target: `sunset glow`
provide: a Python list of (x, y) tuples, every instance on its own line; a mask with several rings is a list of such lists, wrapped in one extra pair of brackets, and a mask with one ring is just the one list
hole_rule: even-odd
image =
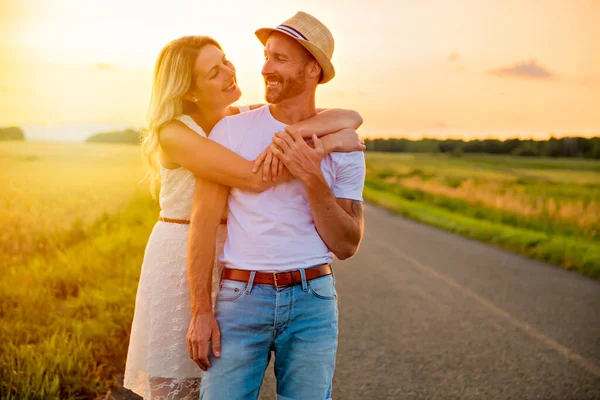
[(218, 39), (237, 68), (243, 104), (264, 102), (261, 76), (262, 46), (252, 33), (259, 27), (277, 25), (301, 8), (322, 20), (331, 30), (337, 43), (333, 59), (337, 72), (335, 79), (318, 90), (318, 106), (357, 109), (366, 120), (361, 132), (364, 136), (445, 137), (543, 137), (576, 134), (587, 136), (600, 133), (600, 23), (600, 2), (592, 0), (462, 1), (424, 1), (402, 0), (344, 1), (231, 1), (227, 2), (114, 0), (92, 1), (64, 0), (0, 0), (0, 125), (45, 125), (86, 122), (143, 125), (149, 99), (152, 69), (157, 54), (168, 41), (183, 35), (206, 34)]

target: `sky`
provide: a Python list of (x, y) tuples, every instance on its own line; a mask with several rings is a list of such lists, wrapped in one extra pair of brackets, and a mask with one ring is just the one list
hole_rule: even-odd
[(253, 33), (259, 27), (277, 26), (300, 9), (317, 17), (329, 27), (335, 39), (334, 63), (337, 77), (317, 90), (317, 106), (347, 108), (359, 110), (365, 122), (359, 133), (366, 137), (456, 137), (467, 139), (490, 137), (543, 138), (576, 134), (587, 136), (600, 134), (600, 0), (368, 0), (241, 1), (65, 0), (0, 0), (0, 124), (51, 128), (56, 136), (62, 125), (99, 124), (144, 125), (149, 100), (154, 62), (161, 48), (171, 40), (184, 35), (210, 35), (217, 39), (237, 68), (239, 85), (244, 93), (239, 104), (264, 103), (261, 70), (263, 59), (262, 46)]

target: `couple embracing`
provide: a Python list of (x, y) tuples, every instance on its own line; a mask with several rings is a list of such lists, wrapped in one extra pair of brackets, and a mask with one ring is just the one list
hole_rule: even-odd
[(149, 162), (153, 188), (160, 177), (160, 217), (150, 236), (142, 266), (123, 385), (147, 399), (195, 399), (218, 400), (257, 399), (267, 366), (273, 353), (278, 400), (322, 400), (331, 398), (338, 332), (338, 310), (332, 261), (333, 254), (342, 260), (354, 255), (363, 235), (362, 193), (365, 174), (364, 145), (355, 131), (363, 121), (358, 113), (348, 110), (315, 108), (316, 87), (333, 79), (335, 72), (331, 60), (335, 43), (329, 29), (310, 14), (299, 12), (279, 26), (255, 31), (264, 46), (265, 60), (262, 70), (267, 104), (244, 107), (231, 106), (241, 95), (235, 77), (235, 70), (216, 41), (208, 37), (184, 37), (171, 42), (162, 50), (156, 64), (148, 128), (142, 148)]

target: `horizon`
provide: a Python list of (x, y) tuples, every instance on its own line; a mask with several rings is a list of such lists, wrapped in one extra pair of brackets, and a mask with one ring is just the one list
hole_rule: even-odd
[[(114, 132), (118, 132), (130, 129), (137, 131), (141, 130), (143, 126), (134, 126), (130, 124), (94, 123), (69, 123), (52, 126), (42, 125), (30, 125), (18, 126), (0, 125), (0, 129), (15, 127), (22, 129), (24, 133), (26, 142), (36, 143), (38, 142), (61, 143), (83, 143), (92, 136), (101, 133)], [(600, 133), (588, 135), (584, 135), (574, 132), (570, 132), (562, 135), (550, 134), (546, 137), (535, 137), (519, 136), (498, 138), (491, 135), (487, 135), (483, 134), (479, 136), (467, 138), (463, 135), (453, 136), (435, 136), (424, 133), (418, 136), (386, 136), (374, 134), (364, 139), (367, 140), (377, 140), (400, 139), (413, 141), (428, 140), (461, 140), (467, 142), (471, 141), (496, 140), (503, 142), (517, 139), (523, 141), (531, 140), (536, 141), (546, 141), (552, 138), (558, 139), (579, 137), (589, 139), (596, 138), (600, 138)], [(71, 129), (64, 129), (67, 127)]]
[[(317, 89), (318, 107), (352, 108), (360, 112), (365, 122), (359, 133), (364, 137), (440, 138), (481, 139), (542, 139), (569, 136), (593, 137), (600, 133), (600, 45), (594, 38), (600, 37), (600, 27), (592, 18), (600, 13), (600, 2), (581, 0), (572, 2), (532, 0), (525, 5), (515, 0), (500, 3), (474, 0), (423, 2), (381, 0), (368, 3), (308, 0), (302, 9), (316, 16), (330, 28), (337, 42), (333, 60), (337, 73), (335, 79)], [(275, 26), (295, 13), (296, 4), (282, 0), (275, 5), (263, 0), (252, 3), (235, 2), (235, 14), (216, 4), (201, 5), (187, 0), (178, 0), (166, 9), (158, 2), (109, 0), (80, 3), (75, 0), (56, 0), (50, 5), (40, 0), (0, 1), (0, 125), (46, 127), (76, 124), (93, 125), (143, 126), (151, 87), (152, 71), (157, 54), (168, 41), (186, 34), (209, 34), (217, 39), (236, 66), (243, 94), (238, 104), (264, 103), (262, 76), (262, 47), (252, 33), (260, 26)]]

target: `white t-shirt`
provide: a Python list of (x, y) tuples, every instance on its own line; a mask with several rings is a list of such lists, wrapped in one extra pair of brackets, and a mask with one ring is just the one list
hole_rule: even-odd
[[(230, 268), (270, 272), (292, 270), (332, 262), (333, 256), (319, 235), (315, 227), (305, 188), (300, 180), (296, 179), (279, 184), (261, 193), (256, 193), (232, 188), (228, 201), (228, 234), (223, 253), (219, 260)], [(274, 134), (278, 131), (283, 131), (286, 125), (273, 117), (267, 105), (258, 109), (222, 119), (210, 133), (209, 138), (235, 152), (248, 160), (255, 160), (272, 141)], [(332, 153), (324, 158), (321, 163), (321, 170), (335, 197), (362, 201), (362, 193), (365, 176), (365, 164), (363, 151), (349, 153)]]

